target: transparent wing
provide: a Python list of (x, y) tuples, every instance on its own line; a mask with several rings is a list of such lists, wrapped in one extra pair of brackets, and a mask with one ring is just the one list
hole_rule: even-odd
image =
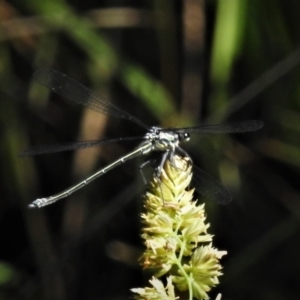
[(193, 165), (193, 179), (196, 185), (196, 189), (201, 195), (210, 200), (210, 199), (220, 204), (226, 205), (227, 204), (232, 200), (232, 195), (226, 190), (224, 186), (211, 176), (206, 173), (199, 168), (197, 166)]
[(174, 131), (180, 133), (196, 133), (200, 134), (213, 133), (228, 133), (239, 133), (256, 131), (260, 129), (264, 126), (263, 122), (259, 120), (246, 120), (248, 121), (226, 123), (213, 125), (208, 125), (192, 127), (183, 128), (177, 129), (175, 127)]
[(33, 78), (38, 82), (56, 93), (75, 103), (82, 105), (98, 112), (114, 117), (119, 118), (123, 118), (132, 121), (136, 123), (142, 127), (148, 129), (148, 127), (142, 122), (128, 113), (120, 109), (109, 101), (103, 98), (96, 94), (86, 87), (66, 75), (54, 70), (46, 69), (40, 69), (33, 74)]
[(44, 154), (56, 153), (58, 152), (74, 150), (81, 149), (98, 146), (105, 144), (117, 142), (122, 141), (131, 141), (142, 140), (145, 138), (143, 137), (126, 137), (122, 138), (111, 139), (95, 140), (87, 141), (73, 142), (61, 143), (57, 144), (45, 145), (40, 145), (34, 146), (20, 153), (21, 156), (30, 156)]

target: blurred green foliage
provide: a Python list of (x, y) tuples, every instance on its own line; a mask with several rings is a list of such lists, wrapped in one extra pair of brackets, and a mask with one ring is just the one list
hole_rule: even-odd
[[(34, 158), (19, 158), (19, 152), (35, 144), (66, 142), (90, 136), (85, 133), (93, 131), (96, 138), (141, 135), (142, 131), (128, 123), (115, 120), (105, 120), (99, 125), (102, 116), (86, 118), (86, 112), (69, 104), (31, 81), (31, 75), (35, 69), (48, 67), (60, 70), (107, 97), (149, 125), (175, 126), (252, 119), (262, 119), (266, 125), (260, 132), (236, 136), (204, 136), (200, 142), (196, 136), (186, 148), (196, 164), (215, 177), (220, 179), (233, 194), (234, 200), (228, 207), (220, 207), (205, 199), (209, 220), (219, 249), (229, 251), (224, 263), (224, 273), (219, 290), (226, 299), (299, 299), (298, 266), (300, 247), (300, 191), (299, 187), (300, 123), (300, 63), (299, 1), (240, 1), (170, 1), (163, 6), (157, 1), (61, 1), (55, 0), (39, 1), (0, 1), (0, 108), (1, 206), (0, 213), (1, 261), (10, 266), (18, 280), (13, 284), (8, 280), (1, 281), (0, 299), (125, 299), (129, 297), (129, 289), (144, 284), (137, 262), (141, 247), (138, 215), (142, 206), (140, 196), (143, 190), (140, 177), (136, 182), (139, 162), (127, 164), (108, 174), (76, 195), (45, 209), (30, 211), (25, 206), (37, 197), (50, 195), (61, 190), (80, 178), (128, 151), (136, 145), (121, 144), (101, 149), (101, 158), (88, 161), (95, 154), (85, 154), (79, 161), (77, 154), (65, 153)], [(193, 20), (205, 23), (204, 32), (199, 32)], [(185, 43), (190, 35), (201, 42), (194, 44)], [(188, 89), (183, 88), (186, 82), (197, 82)], [(203, 85), (201, 93), (196, 94), (199, 83)], [(196, 15), (200, 6), (204, 15)], [(183, 18), (189, 10), (194, 13)]]

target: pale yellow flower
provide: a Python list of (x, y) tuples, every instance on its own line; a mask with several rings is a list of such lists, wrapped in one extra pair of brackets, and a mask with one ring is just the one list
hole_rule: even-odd
[(171, 277), (167, 277), (167, 284), (166, 288), (161, 281), (154, 277), (149, 281), (151, 283), (152, 287), (140, 288), (136, 288), (132, 289), (133, 292), (137, 294), (134, 298), (138, 300), (175, 300), (180, 298), (176, 297), (175, 296), (174, 287), (172, 283)]
[(142, 236), (146, 249), (141, 258), (141, 263), (145, 269), (152, 269), (157, 278), (168, 273), (173, 276), (168, 277), (168, 282), (166, 287), (154, 276), (150, 282), (152, 287), (133, 289), (133, 292), (137, 294), (136, 299), (167, 299), (175, 299), (174, 285), (179, 291), (188, 291), (191, 298), (208, 299), (207, 293), (214, 286), (219, 283), (218, 277), (222, 275), (219, 260), (227, 252), (214, 249), (208, 242), (212, 242), (212, 236), (206, 232), (209, 226), (206, 219), (204, 204), (198, 205), (193, 199), (193, 189), (189, 189), (192, 176), (192, 165), (189, 159), (174, 155), (167, 160), (161, 174), (160, 178), (155, 177), (150, 184), (150, 188), (145, 197), (145, 211), (141, 216), (143, 224), (143, 231)]

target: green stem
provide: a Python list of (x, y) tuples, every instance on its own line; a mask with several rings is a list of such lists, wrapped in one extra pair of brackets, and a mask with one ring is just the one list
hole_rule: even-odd
[(182, 262), (184, 250), (186, 245), (186, 241), (182, 241), (179, 237), (178, 239), (178, 232), (180, 227), (180, 223), (179, 223), (176, 228), (175, 232), (174, 232), (180, 246), (180, 252), (178, 257), (177, 258), (176, 253), (174, 250), (174, 254), (175, 260), (174, 261), (178, 268), (186, 279), (187, 283), (188, 283), (189, 293), (189, 300), (191, 300), (193, 299), (193, 295), (192, 284), (189, 276), (185, 271), (182, 265)]

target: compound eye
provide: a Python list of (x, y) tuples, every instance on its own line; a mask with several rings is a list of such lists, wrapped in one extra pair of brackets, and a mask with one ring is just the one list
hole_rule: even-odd
[(181, 137), (182, 141), (189, 141), (190, 140), (190, 136), (189, 133), (183, 133)]
[(190, 141), (190, 134), (189, 133), (185, 133), (184, 135), (184, 139), (188, 141), (189, 139)]

